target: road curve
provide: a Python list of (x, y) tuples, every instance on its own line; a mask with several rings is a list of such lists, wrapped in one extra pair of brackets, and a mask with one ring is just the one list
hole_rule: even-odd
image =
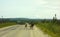
[(3, 28), (0, 28), (0, 37), (51, 37), (49, 36), (46, 34), (45, 34), (35, 26), (33, 30), (31, 29), (30, 29), (29, 25), (26, 29), (24, 26), (25, 25), (15, 25), (7, 27)]

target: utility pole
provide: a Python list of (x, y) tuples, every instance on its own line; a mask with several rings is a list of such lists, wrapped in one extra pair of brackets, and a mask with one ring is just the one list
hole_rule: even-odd
[(1, 16), (2, 18), (2, 25), (3, 23), (3, 16)]

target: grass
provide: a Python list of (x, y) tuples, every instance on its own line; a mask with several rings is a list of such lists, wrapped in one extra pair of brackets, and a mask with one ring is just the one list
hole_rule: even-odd
[(47, 33), (53, 37), (60, 37), (60, 25), (55, 24), (51, 23), (38, 23), (36, 26), (42, 30), (43, 32)]
[(17, 25), (16, 24), (15, 22), (9, 22), (5, 23), (0, 23), (0, 28), (9, 26), (13, 25)]

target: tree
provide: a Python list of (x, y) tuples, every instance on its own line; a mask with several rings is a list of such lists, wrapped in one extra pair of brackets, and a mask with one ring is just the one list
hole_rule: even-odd
[(53, 18), (53, 22), (54, 24), (57, 20), (56, 13), (55, 16)]

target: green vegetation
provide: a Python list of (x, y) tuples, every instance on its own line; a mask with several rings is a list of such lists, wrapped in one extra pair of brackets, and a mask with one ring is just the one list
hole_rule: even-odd
[(15, 22), (8, 22), (4, 23), (0, 23), (0, 28), (9, 26), (13, 25), (17, 25), (16, 24)]
[(35, 25), (40, 28), (42, 31), (43, 29), (43, 32), (47, 33), (53, 37), (60, 37), (60, 20), (54, 19), (52, 20), (44, 20), (40, 22), (39, 22)]
[(60, 20), (57, 20), (56, 15), (55, 13), (55, 17), (52, 18), (54, 19), (48, 20), (44, 20), (40, 22), (39, 22), (35, 25), (43, 31), (43, 32), (47, 33), (53, 37), (60, 37)]
[(40, 23), (36, 25), (38, 27), (44, 31), (46, 33), (47, 33), (53, 37), (60, 37), (60, 26), (56, 24), (48, 23)]

